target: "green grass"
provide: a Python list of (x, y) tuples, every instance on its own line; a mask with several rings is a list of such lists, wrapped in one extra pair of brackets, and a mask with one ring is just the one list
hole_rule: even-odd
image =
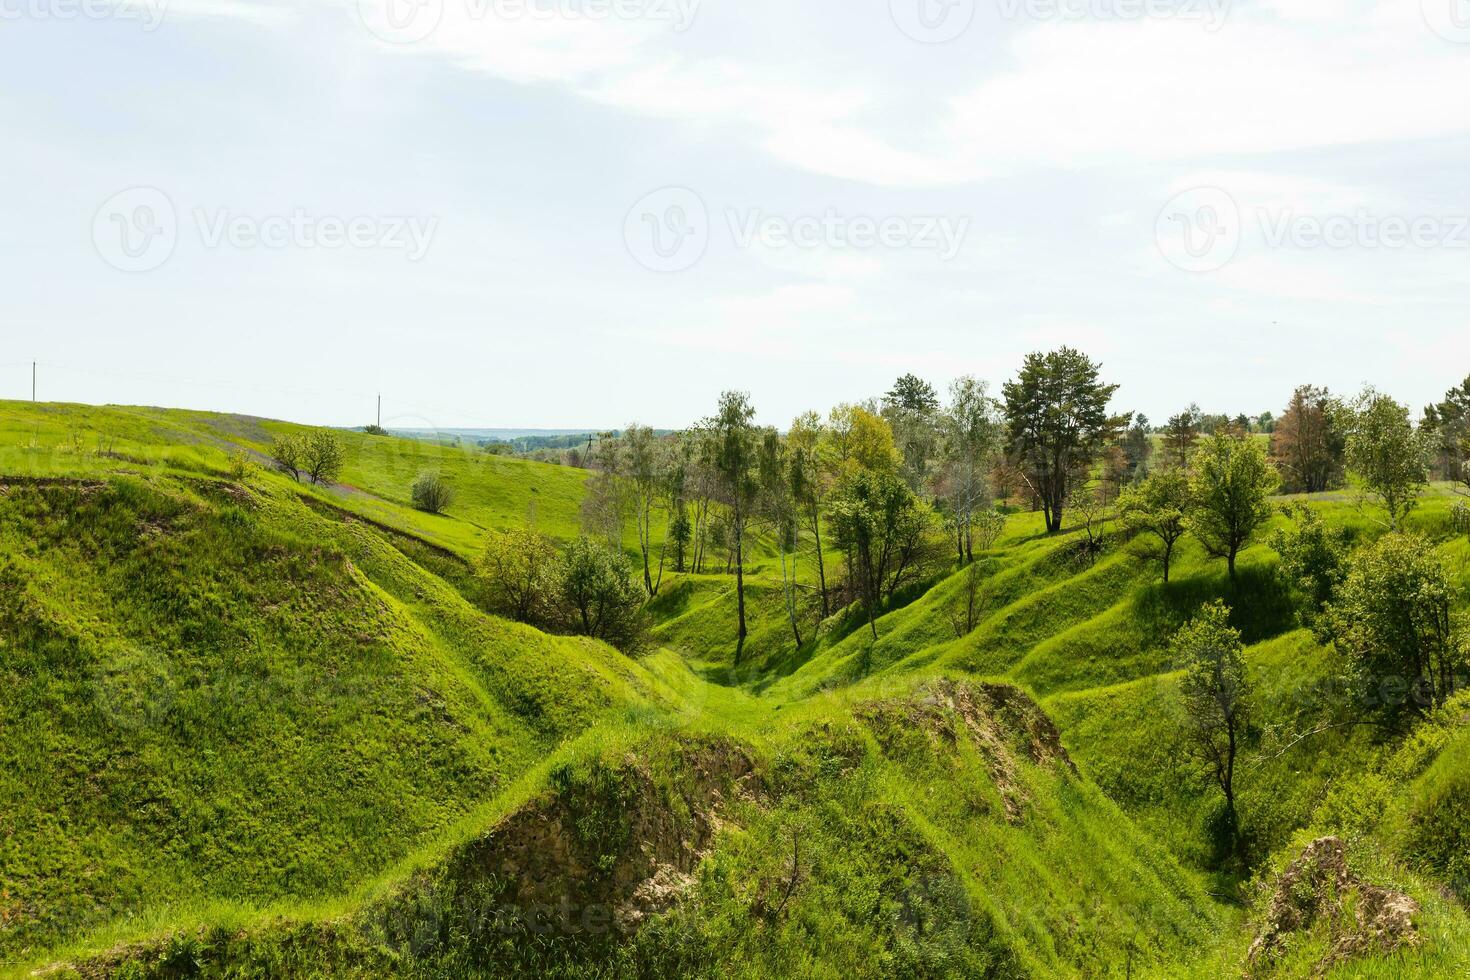
[[(650, 609), (657, 647), (634, 660), (598, 642), (542, 634), (477, 609), (472, 564), (488, 530), (527, 522), (564, 541), (577, 534), (584, 472), (423, 442), (344, 433), (349, 458), (339, 487), (306, 487), (262, 466), (240, 483), (229, 474), (232, 453), (261, 454), (288, 423), (169, 410), (0, 403), (0, 975), (63, 961), (86, 976), (798, 975), (803, 976), (1191, 976), (1240, 973), (1261, 906), (1256, 884), (1217, 872), (1206, 829), (1218, 795), (1181, 752), (1182, 723), (1166, 638), (1206, 600), (1230, 601), (1262, 703), (1240, 778), (1242, 817), (1258, 882), (1265, 883), (1315, 836), (1341, 834), (1365, 879), (1409, 892), (1423, 907), (1418, 950), (1339, 964), (1330, 976), (1464, 975), (1469, 970), (1470, 726), (1463, 702), (1406, 735), (1337, 727), (1322, 685), (1338, 671), (1335, 655), (1295, 625), (1264, 544), (1246, 551), (1237, 582), (1186, 541), (1167, 587), (1116, 538), (1095, 565), (1078, 559), (1075, 535), (1044, 536), (1038, 515), (1017, 515), (985, 556), (976, 628), (955, 628), (964, 573), (944, 574), (894, 598), (872, 634), (858, 610), (839, 610), (819, 624), (814, 554), (798, 554), (803, 644), (794, 643), (769, 542), (754, 541), (746, 589), (751, 633), (736, 663), (733, 576), (668, 573)], [(656, 866), (678, 887), (635, 934), (485, 930), (482, 910), (532, 902), (519, 884), (605, 910), (621, 907)], [(1435, 494), (1412, 516), (1469, 584), (1470, 542), (1449, 535), (1449, 497)], [(410, 508), (408, 484), (429, 467), (446, 474), (460, 496), (444, 517)], [(1377, 514), (1345, 497), (1313, 503), (1363, 542), (1384, 531)], [(1306, 935), (1273, 975), (1310, 976), (1327, 938)], [(535, 875), (504, 863), (530, 836)], [(1076, 770), (1049, 748), (1051, 718)]]

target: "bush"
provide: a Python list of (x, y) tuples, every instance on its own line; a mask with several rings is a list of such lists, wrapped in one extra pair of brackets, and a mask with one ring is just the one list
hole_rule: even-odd
[(238, 483), (244, 483), (249, 481), (255, 473), (256, 465), (248, 453), (244, 450), (239, 450), (230, 457), (228, 472), (232, 480)]
[(530, 624), (549, 627), (556, 622), (556, 602), (560, 587), (561, 559), (553, 541), (529, 528), (491, 532), (477, 569), (483, 588), (486, 605), (494, 612)]
[(453, 502), (454, 496), (452, 488), (436, 471), (425, 471), (418, 476), (411, 488), (411, 498), (414, 507), (422, 511), (433, 514), (440, 514)]
[(601, 639), (625, 651), (632, 651), (644, 641), (645, 626), (642, 612), (643, 592), (635, 583), (626, 556), (583, 536), (573, 542), (563, 558), (560, 579), (560, 596), (567, 627), (573, 632)]

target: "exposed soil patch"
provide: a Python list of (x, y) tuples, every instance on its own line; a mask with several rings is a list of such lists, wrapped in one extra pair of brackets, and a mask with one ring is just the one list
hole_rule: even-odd
[(1247, 976), (1261, 975), (1290, 946), (1295, 936), (1325, 928), (1330, 950), (1316, 966), (1316, 975), (1323, 976), (1337, 963), (1372, 952), (1390, 952), (1399, 948), (1418, 946), (1420, 939), (1415, 921), (1420, 910), (1418, 904), (1407, 895), (1361, 881), (1347, 867), (1344, 843), (1337, 837), (1325, 837), (1312, 842), (1278, 879), (1263, 924), (1249, 951)]

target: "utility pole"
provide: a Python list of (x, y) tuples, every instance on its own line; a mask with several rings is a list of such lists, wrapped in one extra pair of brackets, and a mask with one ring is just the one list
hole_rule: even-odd
[(32, 368), (32, 399), (33, 403), (36, 402), (36, 363), (33, 359)]
[(377, 397), (377, 420), (376, 424), (379, 429), (381, 429), (381, 393)]

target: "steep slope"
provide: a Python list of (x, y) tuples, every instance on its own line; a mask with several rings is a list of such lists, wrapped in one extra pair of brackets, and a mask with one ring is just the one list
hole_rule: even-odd
[(0, 480), (0, 639), (5, 676), (0, 694), (0, 815), (5, 922), (0, 949), (11, 956), (117, 918), (208, 898), (258, 903), (343, 892), (453, 824), (560, 743), (612, 711), (653, 703), (658, 685), (637, 666), (601, 643), (554, 637), (488, 617), (361, 522), (319, 515), (287, 489), (268, 482), (254, 487), (160, 474), (95, 481)]

